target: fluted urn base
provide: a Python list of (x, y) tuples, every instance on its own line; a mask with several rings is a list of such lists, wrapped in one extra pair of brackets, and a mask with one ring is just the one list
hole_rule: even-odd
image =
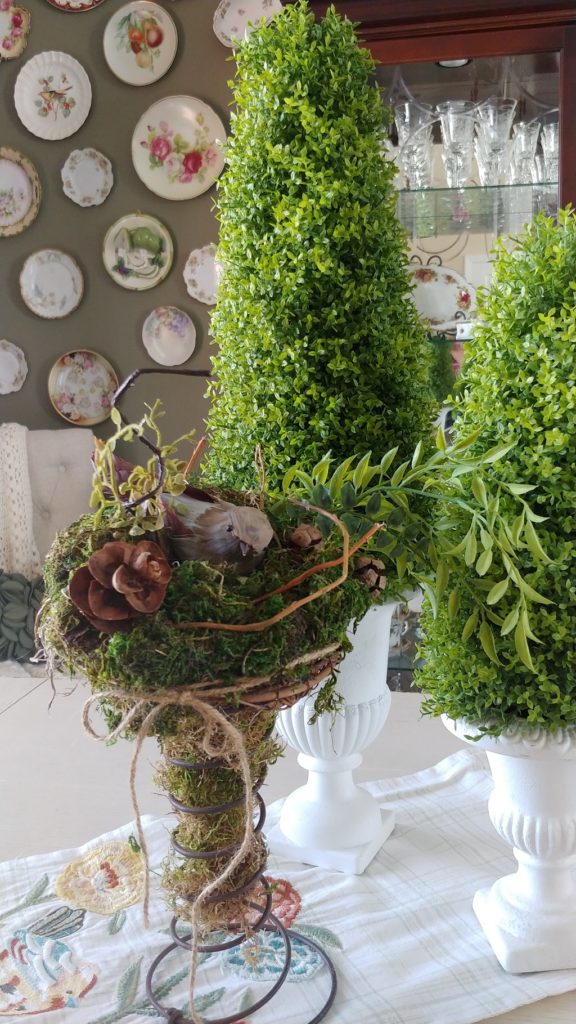
[[(486, 752), (494, 781), (494, 789), (488, 807), (491, 821), (499, 835), (511, 845), (518, 865), (516, 872), (502, 877), (489, 888), (479, 890), (474, 897), (473, 908), (485, 934), (502, 967), (511, 974), (576, 968), (576, 729), (568, 729), (552, 734), (539, 730), (524, 731), (519, 725), (498, 738), (484, 737), (471, 741)], [(464, 741), (478, 733), (468, 722), (444, 719), (446, 727)]]
[(362, 762), (361, 751), (373, 741), (384, 726), (391, 704), (391, 698), (386, 679), (391, 618), (396, 602), (373, 607), (348, 635), (355, 648), (346, 655), (338, 669), (337, 691), (343, 699), (343, 708), (335, 715), (326, 713), (313, 720), (315, 692), (278, 715), (276, 727), (279, 734), (290, 746), (299, 751), (298, 763), (309, 772), (307, 783), (286, 797), (278, 826), (269, 832), (267, 837), (272, 851), (299, 861), (354, 874), (362, 873), (395, 827), (392, 811), (382, 811), (374, 797), (354, 780), (353, 772)]

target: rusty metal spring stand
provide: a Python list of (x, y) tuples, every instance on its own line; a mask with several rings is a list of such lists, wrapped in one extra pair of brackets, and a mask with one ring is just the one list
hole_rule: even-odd
[[(332, 962), (322, 947), (313, 940), (284, 927), (275, 915), (271, 913), (272, 893), (268, 888), (264, 907), (250, 901), (250, 908), (260, 912), (260, 916), (253, 927), (253, 931), (275, 932), (283, 939), (285, 952), (284, 962), (280, 975), (264, 996), (243, 1010), (224, 1017), (206, 1019), (206, 1024), (232, 1024), (250, 1015), (268, 1003), (280, 989), (286, 980), (291, 964), (291, 938), (295, 938), (318, 953), (328, 969), (330, 977), (330, 990), (320, 1011), (305, 1024), (317, 1024), (325, 1017), (335, 998), (337, 986), (337, 976)], [(149, 1000), (159, 1013), (165, 1017), (169, 1024), (193, 1024), (176, 1008), (164, 1007), (155, 996), (153, 989), (153, 976), (160, 964), (176, 949), (183, 948), (190, 951), (190, 933), (184, 936), (177, 934), (178, 918), (174, 916), (169, 927), (174, 941), (160, 952), (151, 964), (146, 977), (146, 989)], [(242, 805), (245, 796), (221, 805), (194, 807), (185, 805), (168, 793), (172, 807), (180, 813), (195, 815), (217, 815)], [(170, 837), (174, 851), (187, 859), (213, 859), (233, 852), (239, 844), (209, 851), (190, 851)], [(263, 865), (243, 886), (231, 892), (209, 896), (206, 903), (222, 903), (233, 899), (250, 889), (262, 876), (264, 869)], [(213, 944), (203, 944), (198, 947), (200, 952), (209, 953), (221, 951), (240, 945), (246, 940), (246, 934), (241, 932), (227, 941)], [(262, 830), (266, 816), (265, 802), (259, 792), (264, 779), (260, 778), (254, 786), (253, 791), (259, 806), (259, 818), (254, 829), (256, 833)], [(216, 762), (191, 762), (170, 757), (165, 758), (170, 764), (188, 770), (202, 770), (216, 766)], [(229, 931), (237, 930), (231, 925)]]

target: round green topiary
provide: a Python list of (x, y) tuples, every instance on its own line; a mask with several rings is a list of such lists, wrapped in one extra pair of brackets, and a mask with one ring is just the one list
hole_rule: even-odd
[[(489, 630), (464, 642), (473, 609), (467, 586), (475, 572), (473, 563), (484, 550), (479, 532), (470, 541), (471, 557), (456, 586), (451, 615), (443, 607), (434, 621), (429, 611), (424, 616), (425, 639), (422, 650), (426, 662), (417, 683), (430, 694), (425, 710), (468, 719), (496, 734), (518, 718), (551, 731), (576, 723), (576, 395), (576, 218), (572, 210), (561, 211), (558, 223), (542, 214), (528, 226), (509, 252), (503, 243), (498, 247), (492, 287), (478, 298), (478, 326), (462, 378), (462, 395), (457, 404), (457, 437), (481, 429), (476, 451), (486, 444), (513, 444), (507, 456), (494, 469), (509, 486), (521, 480), (535, 487), (512, 486), (518, 495), (529, 492), (532, 511), (525, 508), (511, 524), (501, 541), (519, 540), (525, 544), (525, 566), (534, 558), (537, 566), (519, 586), (512, 565), (501, 578), (486, 577), (488, 587), (496, 588), (501, 600)], [(529, 630), (519, 601), (527, 586), (536, 592)]]
[(304, 1), (289, 6), (266, 27), (252, 34), (237, 51), (238, 72), (233, 86), (236, 105), (227, 152), (227, 169), (218, 186), (220, 233), (218, 257), (223, 269), (212, 329), (219, 351), (212, 364), (217, 380), (209, 387), (213, 403), (207, 420), (212, 449), (205, 466), (206, 478), (242, 487), (255, 486), (254, 452), (257, 442), (262, 445), (269, 489), (275, 490), (292, 462), (310, 468), (330, 449), (336, 462), (351, 454), (372, 450), (376, 459), (398, 443), (405, 457), (430, 430), (434, 404), (428, 382), (429, 344), (410, 296), (405, 235), (396, 218), (395, 170), (381, 155), (384, 112), (369, 53), (358, 44), (353, 25), (330, 8), (318, 23)]

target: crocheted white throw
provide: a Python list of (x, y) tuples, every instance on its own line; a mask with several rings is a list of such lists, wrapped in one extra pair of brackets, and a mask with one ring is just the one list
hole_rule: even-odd
[(41, 574), (41, 562), (33, 532), (33, 506), (28, 464), (27, 443), (28, 428), (16, 423), (0, 424), (0, 568), (7, 573), (19, 572), (29, 580)]

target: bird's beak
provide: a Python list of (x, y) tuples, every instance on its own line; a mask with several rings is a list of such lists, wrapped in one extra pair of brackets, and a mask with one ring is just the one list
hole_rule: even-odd
[(247, 557), (251, 550), (251, 545), (243, 541), (239, 541), (239, 546), (241, 553), (242, 557)]

